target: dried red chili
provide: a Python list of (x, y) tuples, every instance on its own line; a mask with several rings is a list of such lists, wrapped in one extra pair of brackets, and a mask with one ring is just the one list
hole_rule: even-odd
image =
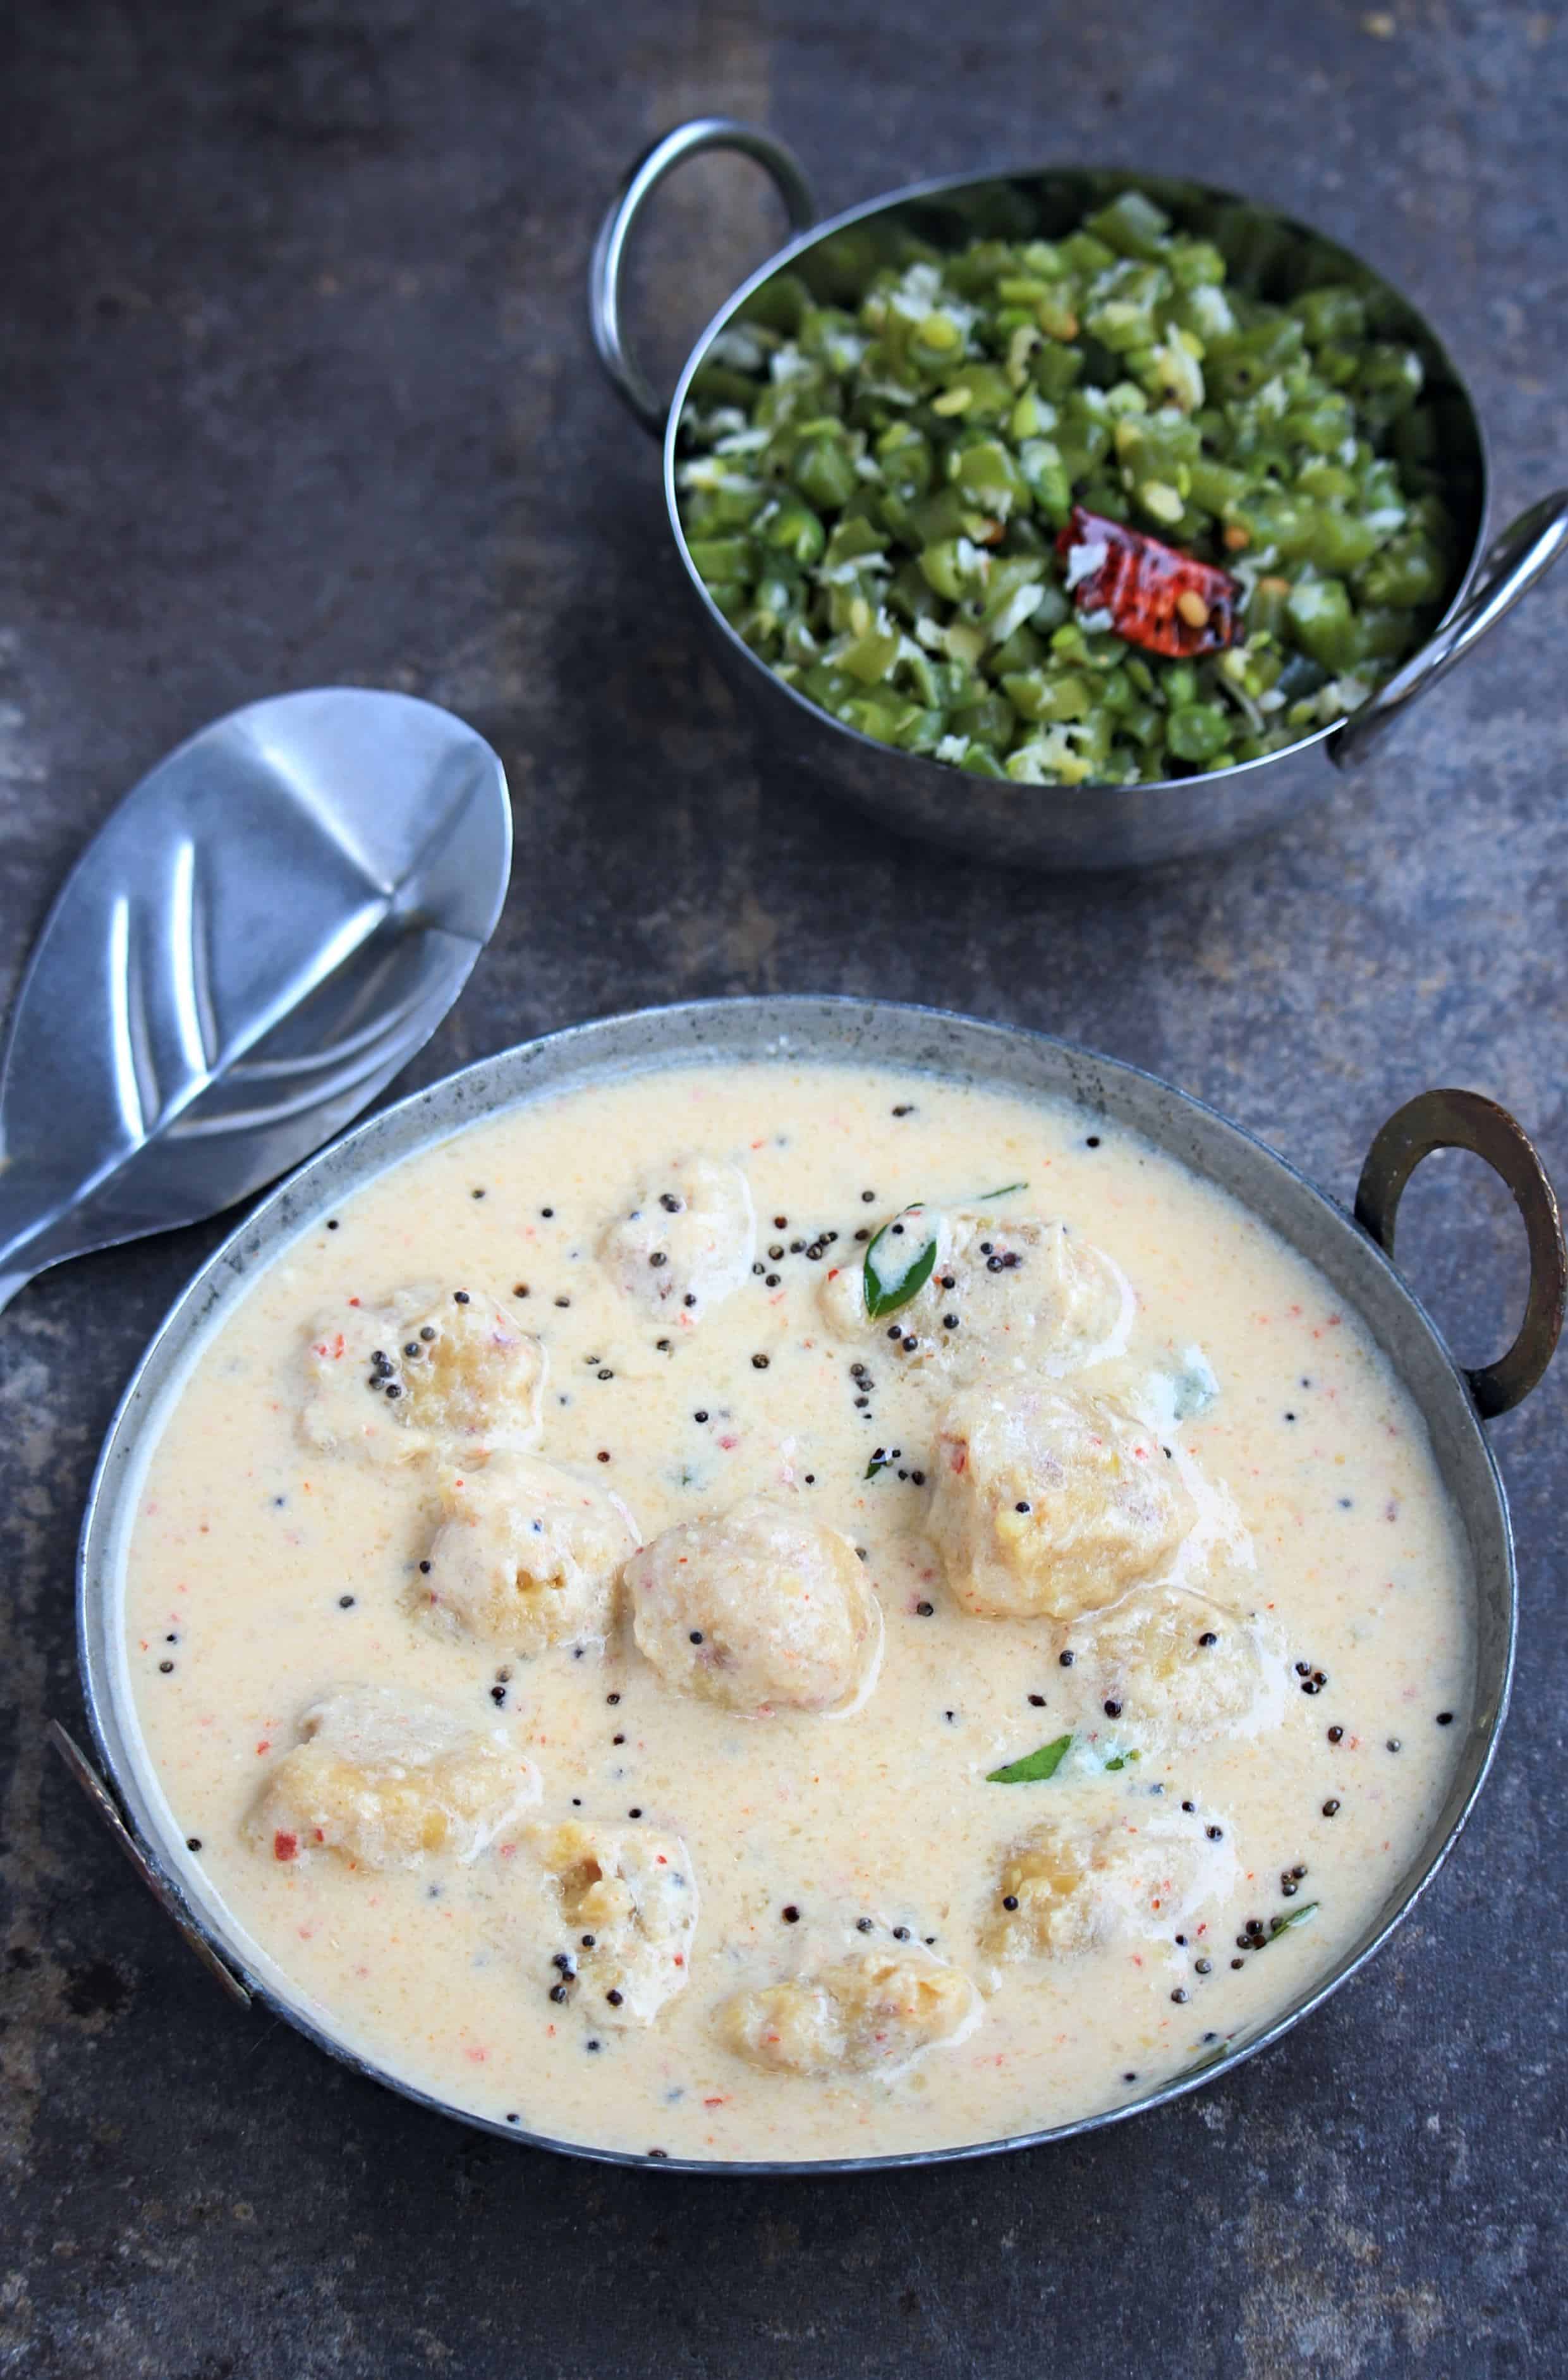
[(1224, 570), (1185, 554), (1153, 537), (1076, 504), (1058, 540), (1058, 552), (1068, 565), (1070, 588), (1080, 613), (1109, 613), (1112, 632), (1143, 650), (1173, 658), (1198, 656), (1225, 649), (1236, 639), (1239, 586)]

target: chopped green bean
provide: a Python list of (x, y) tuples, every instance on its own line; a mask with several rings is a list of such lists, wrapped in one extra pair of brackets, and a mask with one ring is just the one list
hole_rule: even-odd
[(1178, 706), (1169, 713), (1166, 740), (1169, 747), (1181, 759), (1210, 765), (1231, 740), (1233, 714), (1228, 714), (1219, 704), (1197, 701)]
[[(1361, 702), (1417, 646), (1456, 576), (1455, 529), (1435, 488), (1441, 450), (1419, 358), (1356, 287), (1329, 282), (1277, 305), (1252, 295), (1246, 276), (1267, 266), (1266, 239), (1233, 279), (1225, 257), (1132, 188), (1058, 240), (982, 238), (948, 256), (911, 241), (900, 264), (882, 263), (863, 234), (849, 230), (764, 285), (710, 346), (683, 419), (678, 491), (689, 560), (724, 619), (800, 695), (873, 740), (1015, 786), (1149, 782), (1234, 765), (1282, 749)], [(1123, 621), (1088, 608), (1057, 543), (1076, 504), (1157, 539), (1237, 578), (1237, 642), (1197, 659), (1176, 659), (1122, 641)]]

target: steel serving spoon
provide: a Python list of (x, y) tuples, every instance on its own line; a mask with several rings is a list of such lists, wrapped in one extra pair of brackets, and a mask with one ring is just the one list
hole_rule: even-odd
[(116, 808), (71, 873), (33, 950), (11, 1015), (0, 1073), (0, 1309), (30, 1277), (65, 1258), (211, 1216), (297, 1164), (345, 1125), (423, 1044), (457, 996), (498, 918), (511, 870), (511, 820), (503, 766), (480, 735), (446, 711), (399, 693), (326, 687), (259, 701), (213, 722), (163, 760)]

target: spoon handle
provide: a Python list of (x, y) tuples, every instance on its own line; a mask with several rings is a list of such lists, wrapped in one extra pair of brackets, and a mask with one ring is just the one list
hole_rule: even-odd
[(26, 1269), (12, 1270), (0, 1270), (0, 1315), (4, 1312), (17, 1294), (34, 1275)]

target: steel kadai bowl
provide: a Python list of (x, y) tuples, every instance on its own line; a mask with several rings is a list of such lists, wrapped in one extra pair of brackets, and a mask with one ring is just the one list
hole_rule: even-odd
[[(895, 828), (976, 855), (1063, 870), (1122, 868), (1200, 856), (1282, 823), (1332, 789), (1334, 771), (1359, 771), (1411, 705), (1469, 651), (1568, 545), (1568, 490), (1542, 498), (1487, 546), (1488, 455), (1477, 407), (1457, 369), (1425, 317), (1358, 258), (1309, 227), (1215, 187), (1138, 173), (1051, 164), (919, 183), (820, 222), (806, 175), (790, 151), (765, 132), (724, 118), (704, 118), (677, 127), (637, 160), (602, 223), (590, 269), (590, 316), (597, 352), (616, 391), (646, 431), (662, 440), (664, 492), (671, 532), (709, 630), (710, 650), (772, 759)], [(1380, 335), (1404, 340), (1420, 353), (1459, 556), (1440, 624), (1428, 641), (1355, 713), (1272, 755), (1197, 776), (1136, 785), (1027, 786), (992, 782), (870, 739), (786, 686), (727, 621), (704, 587), (684, 536), (675, 492), (684, 409), (717, 339), (746, 316), (779, 273), (795, 274), (823, 302), (847, 303), (881, 265), (906, 261), (912, 239), (946, 251), (979, 237), (1055, 237), (1128, 188), (1146, 192), (1184, 229), (1213, 241), (1240, 287), (1278, 303), (1325, 281), (1353, 285), (1363, 294)], [(734, 293), (698, 339), (666, 407), (629, 352), (623, 329), (622, 280), (628, 242), (660, 181), (686, 158), (706, 150), (735, 150), (764, 166), (784, 202), (795, 237)]]
[[(103, 1779), (60, 1729), (55, 1741), (185, 1939), (237, 2002), (260, 2001), (356, 2070), (500, 2136), (626, 2164), (644, 2159), (519, 2132), (419, 2093), (353, 2054), (243, 1932), (205, 1883), (150, 1767), (137, 1723), (123, 1633), (124, 1560), (141, 1479), (169, 1403), (211, 1333), (232, 1314), (257, 1275), (352, 1194), (398, 1162), (480, 1121), (561, 1092), (675, 1062), (837, 1061), (920, 1069), (983, 1087), (1076, 1103), (1087, 1120), (1114, 1119), (1231, 1195), (1322, 1271), (1338, 1295), (1359, 1313), (1425, 1416), (1441, 1474), (1465, 1529), (1476, 1580), (1474, 1713), (1446, 1802), (1408, 1870), (1345, 1958), (1273, 2021), (1234, 2039), (1208, 2065), (1088, 2120), (923, 2155), (820, 2160), (810, 2170), (854, 2169), (976, 2155), (1065, 2137), (1157, 2106), (1216, 2077), (1278, 2038), (1370, 1959), (1416, 1899), (1453, 1846), (1486, 1776), (1507, 1705), (1515, 1634), (1515, 1571), (1506, 1502), (1481, 1424), (1525, 1396), (1546, 1367), (1561, 1328), (1568, 1271), (1555, 1199), (1538, 1160), (1518, 1124), (1472, 1092), (1429, 1091), (1402, 1110), (1377, 1135), (1362, 1176), (1355, 1220), (1259, 1142), (1208, 1107), (1146, 1074), (1061, 1041), (938, 1011), (825, 999), (784, 998), (685, 1004), (585, 1025), (487, 1059), (380, 1115), (315, 1159), (263, 1203), (197, 1274), (148, 1347), (112, 1425), (92, 1488), (79, 1549), (79, 1618), (81, 1678)], [(1478, 1152), (1509, 1184), (1529, 1232), (1531, 1269), (1526, 1318), (1513, 1347), (1485, 1371), (1463, 1373), (1390, 1259), (1399, 1196), (1415, 1165), (1432, 1149), (1454, 1145)], [(761, 2173), (800, 2169), (778, 2162), (723, 2168)]]

